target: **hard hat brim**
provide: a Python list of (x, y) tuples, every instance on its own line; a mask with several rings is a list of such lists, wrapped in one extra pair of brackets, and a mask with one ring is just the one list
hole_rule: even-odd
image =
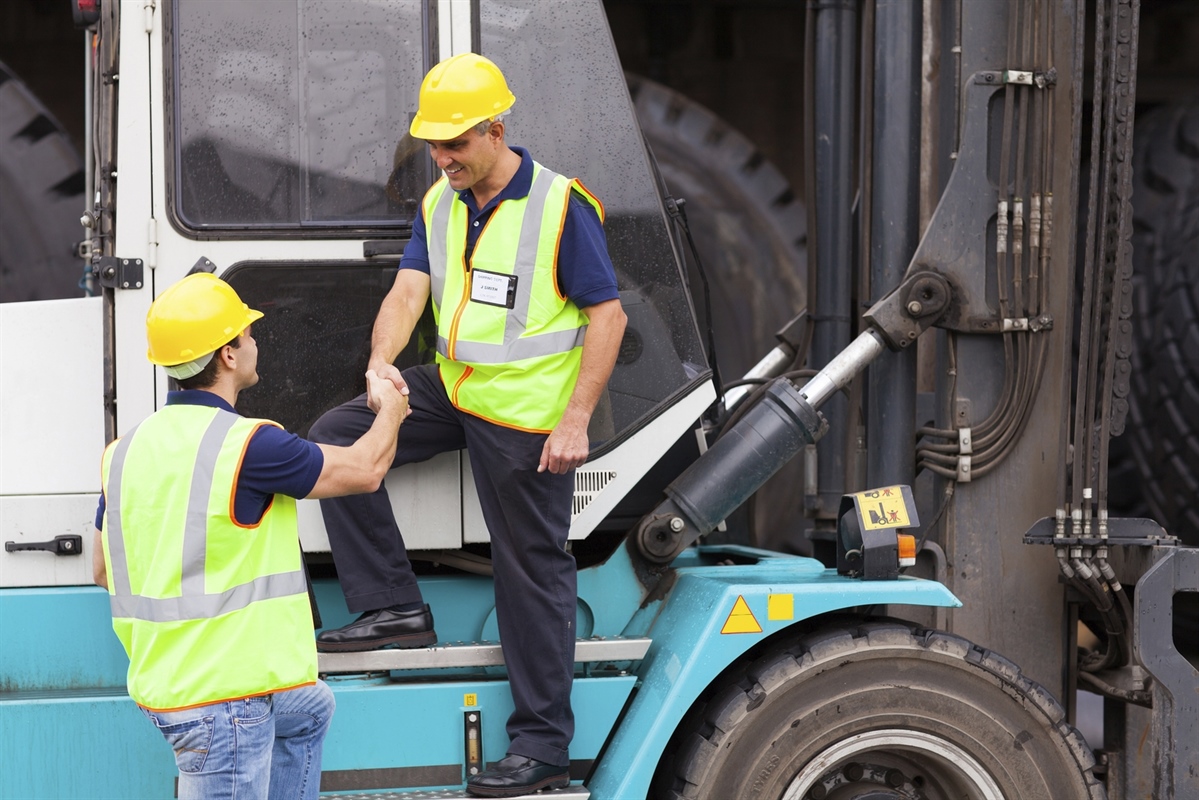
[(436, 122), (424, 119), (418, 111), (411, 124), (409, 132), (412, 137), (427, 141), (447, 141), (457, 138), (476, 125), (497, 115), (507, 109), (502, 109), (496, 113), (471, 118), (458, 123)]
[(158, 366), (171, 367), (184, 364), (216, 351), (233, 339), (241, 335), (251, 324), (265, 316), (262, 312), (247, 307), (244, 322), (230, 335), (228, 340), (217, 345), (211, 350), (201, 353), (193, 353), (190, 357), (174, 358), (157, 358), (151, 349), (147, 349), (147, 357), (150, 362)]

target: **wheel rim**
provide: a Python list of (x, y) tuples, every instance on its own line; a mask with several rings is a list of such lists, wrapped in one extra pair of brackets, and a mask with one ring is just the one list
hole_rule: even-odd
[(873, 796), (927, 800), (966, 796), (983, 800), (1004, 800), (1004, 796), (991, 776), (973, 756), (952, 742), (924, 732), (900, 729), (883, 729), (855, 735), (838, 742), (816, 755), (790, 783), (782, 800), (836, 800), (861, 796), (863, 791), (878, 790)]

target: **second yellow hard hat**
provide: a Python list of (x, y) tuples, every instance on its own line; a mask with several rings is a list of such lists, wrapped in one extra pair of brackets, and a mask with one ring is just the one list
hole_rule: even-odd
[(154, 364), (171, 367), (193, 361), (220, 348), (242, 333), (249, 325), (263, 316), (261, 312), (249, 308), (227, 282), (209, 273), (197, 273), (188, 276), (166, 289), (151, 305), (146, 320), (148, 349), (147, 358)]

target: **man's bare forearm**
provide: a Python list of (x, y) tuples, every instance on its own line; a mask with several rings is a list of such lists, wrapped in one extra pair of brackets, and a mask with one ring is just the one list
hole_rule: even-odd
[(627, 321), (619, 300), (614, 299), (585, 309), (589, 322), (582, 351), (579, 376), (563, 416), (564, 421), (569, 417), (582, 420), (584, 425), (588, 422), (611, 375), (623, 336)]
[(102, 588), (109, 589), (105, 559), (103, 549), (102, 534), (99, 529), (94, 529), (92, 549), (93, 567), (93, 575), (94, 583)]
[(369, 367), (377, 370), (383, 366), (392, 364), (406, 345), (423, 312), (429, 296), (429, 275), (405, 268), (398, 273), (394, 285), (382, 302), (372, 331)]
[(561, 420), (547, 438), (538, 466), (538, 472), (549, 471), (562, 474), (583, 464), (589, 455), (588, 424), (613, 368), (627, 320), (619, 301), (615, 299), (583, 309), (589, 320), (582, 351), (579, 375)]
[(370, 364), (372, 368), (384, 364), (392, 364), (407, 343), (415, 326), (415, 320), (410, 319), (406, 309), (400, 300), (395, 298), (389, 293), (381, 306), (372, 330)]
[(314, 499), (373, 492), (380, 486), (393, 462), (398, 439), (398, 430), (407, 412), (407, 398), (397, 393), (396, 398), (382, 404), (370, 428), (353, 445), (341, 446), (318, 444), (324, 456), (324, 465), (316, 484), (307, 497)]

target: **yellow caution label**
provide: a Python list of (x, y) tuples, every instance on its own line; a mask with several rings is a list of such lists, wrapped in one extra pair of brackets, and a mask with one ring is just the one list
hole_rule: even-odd
[(793, 594), (768, 594), (767, 611), (768, 620), (790, 620), (794, 619), (794, 603)]
[(901, 486), (891, 486), (858, 493), (856, 499), (863, 527), (868, 530), (891, 528), (905, 528), (911, 526), (910, 515)]
[(477, 697), (477, 693), (465, 693), (464, 696), (464, 706), (469, 707), (474, 707), (478, 705)]
[(739, 595), (721, 631), (722, 634), (750, 633), (761, 633), (762, 629), (743, 597)]

